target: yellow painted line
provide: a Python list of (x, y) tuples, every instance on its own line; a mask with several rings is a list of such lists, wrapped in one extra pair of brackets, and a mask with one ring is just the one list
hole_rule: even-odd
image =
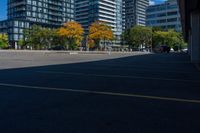
[(167, 101), (176, 102), (191, 103), (200, 104), (200, 100), (190, 99), (185, 99), (169, 97), (150, 96), (146, 95), (133, 94), (123, 93), (108, 92), (100, 91), (83, 90), (75, 89), (58, 88), (44, 87), (35, 86), (31, 86), (15, 84), (10, 84), (0, 83), (0, 86), (9, 87), (21, 88), (25, 88), (41, 90), (59, 91), (68, 92), (74, 92), (79, 93), (94, 94), (103, 95), (116, 96), (129, 97), (136, 98), (140, 98), (154, 100), (158, 100)]
[(151, 80), (158, 80), (169, 81), (184, 82), (199, 83), (200, 86), (200, 80), (190, 80), (178, 79), (162, 78), (146, 77), (139, 76), (135, 76), (119, 75), (107, 75), (97, 74), (81, 73), (72, 73), (64, 72), (48, 71), (37, 71), (38, 73), (51, 74), (57, 74), (68, 75), (83, 76), (92, 76), (97, 77), (112, 78), (125, 78), (136, 79)]

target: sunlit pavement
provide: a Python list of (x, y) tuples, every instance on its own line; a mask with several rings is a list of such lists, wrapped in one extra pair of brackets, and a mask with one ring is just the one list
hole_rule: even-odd
[[(55, 56), (50, 59), (57, 61), (57, 65), (51, 63), (53, 60), (42, 60), (37, 63), (37, 57), (34, 58), (33, 67), (29, 66), (26, 59), (20, 60), (20, 63), (26, 63), (20, 67), (20, 64), (16, 64), (15, 60), (10, 60), (10, 65), (6, 63), (5, 58), (0, 58), (4, 63), (4, 68), (1, 68), (0, 73), (0, 131), (3, 133), (11, 133), (15, 132), (26, 133), (180, 133), (199, 133), (200, 129), (199, 125), (200, 115), (200, 72), (191, 64), (187, 55), (178, 53), (173, 53), (169, 54), (135, 54), (123, 56), (121, 55), (88, 55), (85, 57), (82, 55), (74, 55), (59, 57)], [(18, 67), (12, 69), (13, 64)], [(99, 60), (94, 59), (98, 56)]]

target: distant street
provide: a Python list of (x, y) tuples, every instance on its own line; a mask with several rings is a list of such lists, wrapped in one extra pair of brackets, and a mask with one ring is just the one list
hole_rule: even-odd
[(190, 63), (189, 58), (186, 54), (179, 53), (161, 54), (126, 53), (114, 53), (108, 54), (97, 53), (89, 54), (40, 52), (10, 52), (0, 51), (0, 132), (5, 133), (199, 133), (200, 129), (200, 72)]

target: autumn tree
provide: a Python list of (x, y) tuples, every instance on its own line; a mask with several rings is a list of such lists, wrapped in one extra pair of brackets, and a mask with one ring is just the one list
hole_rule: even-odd
[(92, 50), (95, 49), (95, 45), (94, 40), (90, 39), (88, 39), (87, 42), (88, 46), (87, 47)]
[[(89, 28), (89, 40), (94, 43), (94, 47), (98, 48), (99, 50), (100, 46), (100, 45), (101, 40), (104, 44), (104, 50), (106, 47), (106, 42), (111, 41), (115, 38), (114, 37), (113, 33), (112, 28), (105, 23), (106, 22), (97, 21), (93, 23), (92, 23), (90, 27)], [(92, 40), (94, 41), (91, 41)]]
[(58, 34), (62, 37), (64, 38), (65, 42), (67, 48), (73, 50), (75, 49), (80, 45), (83, 38), (83, 35), (84, 31), (81, 25), (82, 24), (76, 23), (78, 22), (70, 21), (72, 22), (68, 22), (63, 25), (63, 27), (62, 27), (58, 30)]

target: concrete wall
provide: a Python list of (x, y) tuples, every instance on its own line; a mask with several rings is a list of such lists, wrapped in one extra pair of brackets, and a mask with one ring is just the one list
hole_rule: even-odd
[(199, 11), (195, 11), (191, 13), (191, 25), (190, 40), (189, 38), (190, 42), (189, 52), (191, 56), (191, 61), (194, 63), (200, 63), (200, 13)]

